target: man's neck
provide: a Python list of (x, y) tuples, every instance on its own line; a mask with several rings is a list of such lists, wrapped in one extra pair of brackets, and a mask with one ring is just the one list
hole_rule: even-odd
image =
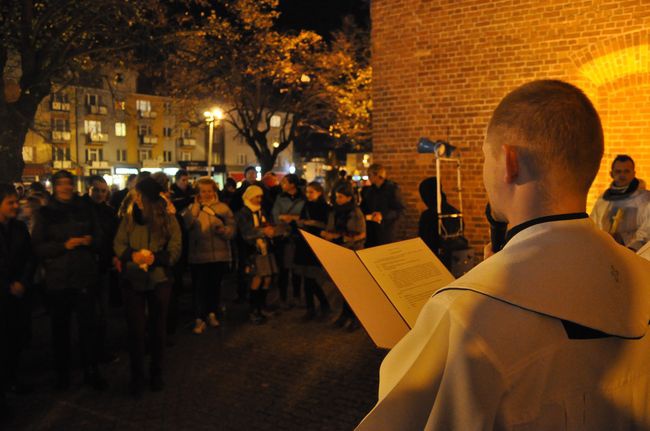
[(583, 213), (586, 211), (586, 197), (584, 201), (577, 201), (556, 202), (552, 205), (543, 205), (535, 206), (531, 205), (527, 206), (522, 206), (510, 212), (508, 219), (508, 227), (511, 228), (520, 224), (542, 217), (564, 214)]

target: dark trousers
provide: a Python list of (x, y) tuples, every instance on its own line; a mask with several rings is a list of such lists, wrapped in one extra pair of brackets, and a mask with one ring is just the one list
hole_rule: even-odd
[(248, 274), (246, 274), (246, 264), (248, 257), (247, 250), (245, 244), (241, 241), (237, 242), (233, 242), (233, 244), (236, 244), (237, 250), (236, 257), (237, 255), (237, 300), (241, 301), (245, 301), (247, 297), (248, 291)]
[(209, 262), (211, 263), (191, 264), (191, 268), (193, 289), (193, 299), (195, 318), (200, 319), (205, 319), (209, 313), (214, 313), (218, 315), (221, 298), (221, 286), (223, 277), (228, 269), (228, 262)]
[[(149, 335), (151, 351), (151, 362), (150, 375), (160, 375), (162, 371), (163, 354), (165, 346), (167, 310), (171, 292), (171, 282), (160, 283), (151, 291), (139, 291), (133, 290), (130, 284), (125, 281), (123, 285), (123, 296), (127, 320), (131, 373), (132, 381), (139, 381), (144, 380), (145, 331), (149, 329)], [(149, 325), (147, 325), (147, 309), (148, 311)]]
[(108, 309), (111, 279), (110, 278), (110, 271), (100, 273), (99, 277), (98, 290), (96, 295), (97, 305), (97, 326), (98, 330), (97, 337), (99, 359), (107, 353), (106, 343), (108, 330)]
[(18, 298), (10, 295), (4, 297), (0, 297), (0, 398), (16, 378), (18, 367), (20, 354), (28, 343), (31, 335), (31, 317), (29, 304), (27, 298)]
[(72, 314), (76, 315), (78, 329), (82, 368), (86, 370), (96, 368), (98, 355), (98, 329), (96, 313), (97, 300), (94, 291), (90, 289), (65, 289), (48, 292), (49, 311), (51, 316), (52, 336), (56, 370), (60, 380), (68, 380), (71, 362), (71, 331), (70, 326)]
[(325, 294), (321, 286), (317, 282), (314, 278), (305, 277), (305, 297), (306, 307), (309, 312), (314, 312), (315, 310), (314, 295), (318, 298), (322, 310), (329, 310), (330, 306)]
[(301, 277), (295, 274), (291, 267), (293, 267), (293, 262), (286, 262), (285, 260), (289, 258), (288, 254), (285, 251), (285, 247), (294, 247), (287, 240), (279, 245), (275, 253), (274, 254), (277, 261), (279, 270), (278, 285), (280, 297), (281, 301), (287, 301), (288, 297), (288, 286), (289, 280), (291, 281), (293, 298), (300, 298), (301, 282)]

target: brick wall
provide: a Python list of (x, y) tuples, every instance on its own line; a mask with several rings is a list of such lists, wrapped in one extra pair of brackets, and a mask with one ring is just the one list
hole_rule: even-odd
[[(462, 157), (463, 195), (467, 236), (477, 249), (487, 238), (488, 230), (483, 214), (486, 198), (482, 182), (482, 140), (489, 115), (501, 98), (510, 90), (530, 80), (546, 78), (562, 79), (580, 87), (588, 94), (601, 114), (606, 135), (606, 152), (600, 172), (589, 197), (589, 206), (608, 184), (609, 165), (616, 154), (625, 152), (637, 160), (637, 176), (650, 180), (650, 36), (650, 3), (641, 0), (561, 1), (512, 0), (507, 1), (453, 0), (373, 0), (371, 5), (373, 68), (373, 140), (375, 160), (388, 166), (389, 177), (397, 180), (403, 188), (409, 208), (403, 234), (405, 238), (416, 235), (420, 204), (417, 189), (420, 180), (435, 173), (432, 155), (418, 155), (415, 150), (418, 137), (426, 136), (432, 139), (447, 139), (459, 148)], [(452, 170), (447, 170), (443, 176), (443, 185), (452, 198), (455, 182)]]

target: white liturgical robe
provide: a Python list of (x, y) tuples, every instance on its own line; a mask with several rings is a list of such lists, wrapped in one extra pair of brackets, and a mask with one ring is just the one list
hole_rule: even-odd
[(358, 426), (359, 430), (615, 430), (650, 429), (650, 335), (646, 335), (650, 318), (650, 263), (614, 241), (610, 236), (598, 229), (589, 218), (538, 223), (517, 233), (501, 251), (480, 264), (464, 276), (436, 292), (423, 308), (414, 327), (388, 354), (381, 366), (378, 403)]

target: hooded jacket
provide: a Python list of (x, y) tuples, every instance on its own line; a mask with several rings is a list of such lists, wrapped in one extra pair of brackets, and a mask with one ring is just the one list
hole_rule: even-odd
[(589, 218), (538, 223), (517, 233), (500, 252), (484, 261), (465, 275), (435, 293), (422, 310), (414, 327), (391, 351), (382, 364), (380, 374), (379, 401), (359, 426), (358, 430), (613, 430), (650, 428), (650, 337), (647, 332), (650, 315), (650, 263), (615, 243), (611, 237), (596, 228)]
[[(230, 262), (231, 256), (229, 240), (233, 238), (236, 232), (236, 224), (233, 214), (226, 204), (216, 201), (207, 205), (193, 203), (183, 211), (184, 224), (189, 231), (189, 248), (188, 263), (193, 264), (216, 262)], [(217, 232), (219, 228), (224, 228), (222, 233)]]

